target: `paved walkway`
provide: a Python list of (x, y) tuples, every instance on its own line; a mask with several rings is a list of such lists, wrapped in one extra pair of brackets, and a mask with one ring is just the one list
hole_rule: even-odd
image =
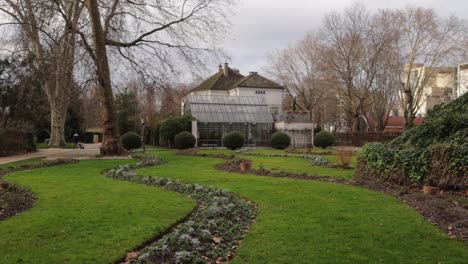
[(4, 157), (0, 157), (0, 164), (3, 164), (32, 158), (43, 157), (47, 159), (68, 158), (81, 158), (98, 155), (99, 151), (100, 144), (84, 144), (85, 149), (65, 149), (57, 148), (41, 149), (35, 152), (11, 156)]

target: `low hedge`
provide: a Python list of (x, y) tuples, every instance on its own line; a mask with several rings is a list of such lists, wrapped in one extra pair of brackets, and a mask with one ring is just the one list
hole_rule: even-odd
[(284, 149), (290, 146), (291, 140), (288, 134), (287, 134), (283, 132), (275, 132), (271, 137), (271, 147), (275, 149)]
[(387, 145), (380, 143), (371, 143), (364, 146), (360, 153), (356, 170), (356, 176), (359, 178), (364, 178), (381, 180), (402, 185), (426, 184), (446, 189), (468, 189), (468, 147), (452, 144), (435, 144), (428, 148), (393, 148)]

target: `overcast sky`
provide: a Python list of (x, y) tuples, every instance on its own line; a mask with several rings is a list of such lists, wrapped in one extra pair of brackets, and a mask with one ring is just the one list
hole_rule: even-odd
[[(230, 56), (232, 60), (230, 65), (245, 74), (252, 71), (264, 72), (266, 65), (266, 55), (271, 50), (284, 48), (302, 38), (307, 31), (316, 29), (320, 26), (323, 15), (333, 10), (340, 11), (353, 4), (355, 0), (238, 0), (241, 2), (234, 9), (235, 15), (231, 18), (232, 26), (232, 32), (224, 44), (224, 48)], [(376, 10), (382, 8), (397, 8), (412, 5), (433, 8), (443, 16), (454, 14), (468, 20), (468, 0), (361, 0), (361, 2), (371, 10)], [(216, 65), (213, 65), (213, 70), (216, 71)]]

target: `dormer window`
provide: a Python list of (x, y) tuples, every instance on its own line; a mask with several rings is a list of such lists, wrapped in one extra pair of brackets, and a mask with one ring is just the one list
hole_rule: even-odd
[(257, 90), (256, 89), (255, 94), (259, 95), (263, 95), (267, 93), (266, 92), (265, 90)]

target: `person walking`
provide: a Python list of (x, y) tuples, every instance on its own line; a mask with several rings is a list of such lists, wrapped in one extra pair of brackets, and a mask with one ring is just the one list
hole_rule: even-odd
[(79, 141), (80, 143), (79, 138), (78, 132), (77, 134), (76, 132), (73, 136), (74, 142), (74, 148), (78, 148), (79, 146)]

